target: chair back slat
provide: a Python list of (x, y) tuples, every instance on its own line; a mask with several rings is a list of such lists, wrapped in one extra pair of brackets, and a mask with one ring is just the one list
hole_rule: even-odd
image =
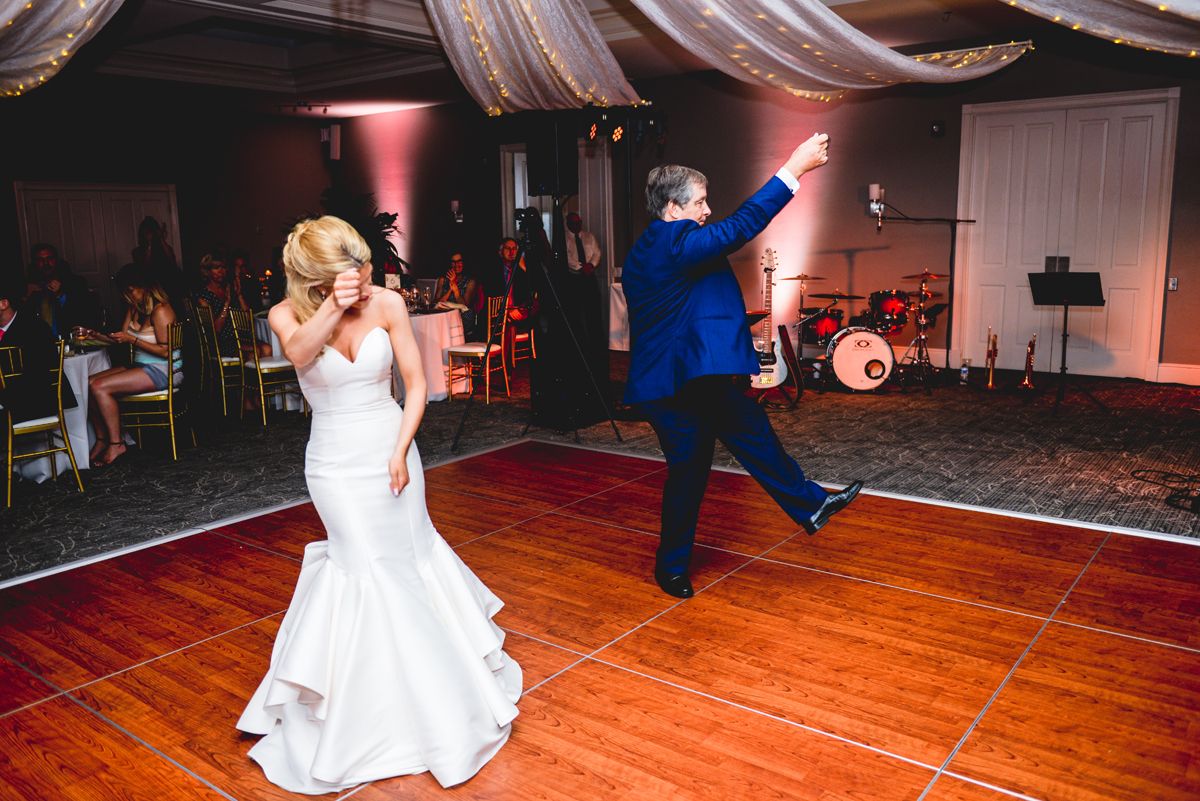
[(20, 348), (16, 346), (9, 346), (5, 347), (0, 347), (0, 378), (14, 376), (23, 372), (23, 365)]

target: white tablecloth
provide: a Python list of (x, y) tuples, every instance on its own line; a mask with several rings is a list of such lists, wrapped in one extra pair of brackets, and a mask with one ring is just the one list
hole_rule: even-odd
[[(66, 357), (63, 363), (64, 378), (69, 382), (78, 404), (75, 408), (65, 409), (64, 414), (68, 435), (77, 467), (81, 470), (90, 469), (89, 451), (96, 439), (88, 420), (88, 383), (90, 376), (112, 367), (107, 350), (99, 350), (94, 352)], [(34, 459), (23, 460), (13, 463), (14, 472), (25, 478), (40, 483), (51, 477), (50, 456)], [(40, 433), (18, 438), (16, 442), (17, 453), (41, 450), (45, 445), (45, 434)], [(58, 474), (70, 473), (70, 460), (65, 452), (54, 453)], [(61, 439), (55, 434), (55, 445), (61, 445)]]
[[(431, 314), (409, 314), (417, 345), (422, 357), (427, 383), (427, 400), (431, 402), (445, 400), (449, 397), (447, 348), (464, 342), (464, 331), (460, 313), (456, 310)], [(396, 397), (401, 402), (404, 397), (404, 389), (397, 367), (392, 371)], [(464, 377), (456, 380), (454, 387), (456, 394), (469, 392), (469, 383)]]
[[(270, 343), (272, 347), (272, 356), (283, 357), (281, 344), (278, 337), (269, 324), (268, 320), (264, 317), (254, 317), (255, 336), (257, 340)], [(301, 406), (301, 395), (299, 391), (299, 385), (295, 384), (297, 392), (290, 392), (283, 396), (278, 395), (271, 397), (269, 401), (275, 409), (279, 409), (282, 402), (287, 410), (299, 410)]]

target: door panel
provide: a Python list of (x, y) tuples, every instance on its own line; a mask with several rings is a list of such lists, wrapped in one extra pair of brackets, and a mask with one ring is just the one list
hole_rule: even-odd
[[(964, 228), (971, 244), (968, 248), (965, 333), (962, 354), (978, 366), (986, 359), (988, 326), (998, 336), (998, 368), (1023, 369), (1026, 345), (1035, 332), (1041, 342), (1051, 332), (1052, 312), (1031, 306), (1027, 274), (1044, 270), (1044, 256), (1057, 246), (1065, 115), (1062, 111), (979, 116), (976, 121), (970, 207), (966, 216), (978, 222)], [(1039, 370), (1049, 366), (1048, 357), (1041, 348), (1037, 354)]]

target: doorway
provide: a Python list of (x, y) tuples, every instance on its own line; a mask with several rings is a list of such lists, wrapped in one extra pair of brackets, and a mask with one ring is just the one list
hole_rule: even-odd
[(1024, 369), (1027, 344), (1036, 333), (1035, 370), (1050, 372), (1061, 362), (1062, 306), (1034, 306), (1027, 274), (1046, 270), (1046, 259), (1067, 260), (1069, 271), (1100, 273), (1106, 306), (1072, 308), (1069, 316), (1067, 365), (1072, 374), (1157, 379), (1166, 274), (1167, 240), (1179, 89), (1161, 90), (964, 106), (958, 216), (978, 221), (964, 229), (957, 261), (961, 266), (954, 301), (965, 313), (957, 318), (954, 335), (963, 356), (979, 366), (985, 362), (989, 326), (998, 337), (997, 368)]

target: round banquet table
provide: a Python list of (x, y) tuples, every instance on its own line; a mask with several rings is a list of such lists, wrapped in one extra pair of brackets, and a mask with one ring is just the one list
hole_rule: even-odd
[[(268, 320), (265, 315), (261, 317), (257, 316), (253, 318), (255, 337), (258, 341), (271, 343), (272, 348), (272, 356), (283, 357), (281, 344), (278, 337), (269, 324)], [(296, 392), (288, 392), (283, 395), (273, 395), (268, 401), (274, 409), (284, 408), (288, 410), (301, 410), (301, 395), (298, 384), (284, 385), (289, 389), (295, 385)]]
[[(63, 410), (69, 440), (78, 470), (90, 469), (89, 451), (96, 439), (88, 420), (88, 406), (89, 402), (88, 383), (90, 376), (112, 367), (107, 348), (91, 352), (69, 356), (63, 359), (63, 376), (69, 383), (77, 402), (77, 407)], [(50, 455), (34, 459), (28, 459), (14, 462), (13, 471), (22, 477), (40, 483), (52, 476)], [(15, 442), (16, 453), (36, 451), (44, 447), (45, 435), (40, 433), (20, 437)], [(58, 475), (70, 474), (70, 460), (65, 452), (54, 453)], [(57, 446), (62, 443), (60, 437), (56, 433), (53, 440)]]
[[(415, 339), (422, 358), (427, 384), (427, 400), (431, 402), (446, 400), (449, 395), (448, 375), (449, 371), (447, 349), (464, 342), (464, 331), (461, 315), (457, 309), (430, 313), (413, 313), (409, 315)], [(395, 396), (402, 403), (405, 394), (398, 368), (393, 370), (393, 380)], [(469, 382), (464, 378), (458, 378), (454, 385), (454, 392), (469, 392)]]

